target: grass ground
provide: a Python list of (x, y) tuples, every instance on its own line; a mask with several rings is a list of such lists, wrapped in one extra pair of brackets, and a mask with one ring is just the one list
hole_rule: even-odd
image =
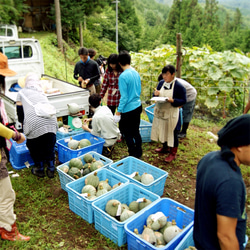
[[(69, 208), (67, 192), (61, 189), (58, 173), (54, 179), (45, 178), (41, 179), (34, 176), (30, 173), (30, 169), (23, 169), (16, 172), (21, 176), (17, 178), (11, 178), (14, 189), (16, 193), (15, 213), (17, 214), (17, 224), (21, 233), (31, 236), (30, 242), (16, 242), (0, 241), (1, 249), (66, 249), (126, 249), (126, 245), (119, 247), (101, 234), (95, 229), (94, 224), (89, 224), (80, 217), (73, 213)], [(155, 142), (143, 143), (143, 155), (142, 160), (167, 171), (169, 175), (166, 180), (164, 192), (162, 197), (168, 197), (181, 203), (191, 208), (194, 208), (196, 168), (199, 159), (207, 153), (218, 148), (216, 143), (210, 141), (211, 137), (207, 134), (208, 130), (216, 134), (222, 125), (218, 125), (198, 119), (193, 119), (189, 129), (187, 138), (181, 140), (176, 160), (168, 165), (164, 161), (164, 156), (155, 153), (154, 149), (161, 145)], [(126, 143), (122, 142), (117, 144), (113, 153), (112, 158), (114, 162), (118, 161), (122, 156), (127, 155)], [(245, 182), (248, 194), (250, 190), (250, 168), (242, 165), (242, 172)], [(249, 219), (250, 213), (250, 199), (248, 198), (246, 206)], [(250, 235), (250, 223), (248, 219), (248, 235)], [(142, 119), (147, 120), (146, 115), (143, 114)], [(14, 170), (9, 164), (8, 169)], [(249, 244), (247, 249), (250, 249)]]
[[(38, 179), (30, 173), (30, 169), (23, 169), (15, 172), (21, 176), (17, 178), (11, 178), (16, 195), (15, 212), (17, 215), (17, 224), (21, 233), (31, 236), (30, 242), (11, 242), (0, 240), (0, 248), (9, 250), (16, 249), (44, 249), (48, 250), (53, 249), (68, 249), (72, 250), (85, 249), (126, 249), (126, 245), (120, 248), (95, 230), (94, 224), (89, 224), (80, 217), (75, 214), (69, 209), (67, 193), (61, 189), (60, 181), (58, 175), (53, 179)], [(216, 124), (208, 121), (202, 116), (197, 119), (193, 119), (188, 132), (188, 137), (180, 141), (177, 158), (174, 162), (167, 164), (164, 161), (164, 156), (155, 153), (154, 149), (161, 145), (155, 142), (143, 143), (143, 155), (142, 160), (167, 171), (168, 175), (165, 185), (164, 192), (162, 197), (168, 197), (181, 203), (191, 208), (194, 208), (195, 189), (196, 167), (199, 160), (208, 152), (219, 149), (216, 143), (209, 140), (213, 139), (206, 133), (209, 131), (215, 133), (226, 123)], [(77, 59), (77, 50), (72, 47), (67, 47), (67, 59), (62, 55), (55, 46), (52, 46), (56, 40), (55, 35), (41, 32), (32, 34), (35, 38), (39, 39), (43, 51), (45, 68), (45, 74), (74, 83), (73, 77), (73, 71), (74, 63)], [(122, 156), (127, 155), (127, 149), (125, 143), (123, 142), (117, 144), (113, 153), (112, 158), (114, 162), (120, 160)], [(250, 168), (242, 165), (242, 172), (245, 182), (248, 196), (250, 192)], [(249, 219), (250, 217), (250, 198), (248, 197), (246, 207)], [(250, 221), (248, 218), (248, 224), (247, 233), (250, 239)], [(31, 37), (31, 34), (23, 34), (19, 36), (26, 37)], [(142, 119), (147, 121), (147, 116), (143, 112)], [(9, 163), (8, 170), (14, 170)], [(250, 250), (250, 243), (246, 248)]]

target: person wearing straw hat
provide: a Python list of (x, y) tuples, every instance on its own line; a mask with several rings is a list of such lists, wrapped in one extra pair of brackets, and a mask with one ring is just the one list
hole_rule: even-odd
[(35, 108), (36, 104), (41, 103), (49, 104), (48, 97), (44, 94), (41, 83), (40, 78), (36, 73), (30, 72), (25, 77), (19, 78), (18, 83), (21, 86), (25, 86), (18, 92), (16, 101), (17, 109), (17, 113), (19, 122), (23, 123), (23, 129), (26, 136), (27, 140), (26, 144), (30, 152), (30, 154), (35, 164), (35, 166), (31, 169), (31, 173), (39, 177), (45, 177), (45, 165), (47, 165), (46, 173), (49, 178), (53, 178), (54, 176), (55, 168), (54, 164), (55, 160), (55, 149), (57, 126), (57, 120), (55, 115), (50, 118), (46, 118), (38, 115)]
[[(3, 121), (2, 116), (2, 112), (6, 112), (1, 107), (1, 111), (0, 136), (0, 238), (7, 240), (14, 241), (27, 241), (31, 238), (29, 236), (25, 236), (19, 233), (16, 223), (16, 216), (14, 212), (15, 195), (15, 191), (13, 190), (12, 186), (6, 165), (7, 159), (4, 149), (6, 145), (5, 140), (11, 138), (18, 143), (22, 143), (25, 139), (25, 136), (21, 133), (16, 132), (6, 127), (2, 123)], [(8, 58), (4, 54), (0, 52), (0, 81), (1, 85), (5, 90), (5, 76), (13, 76), (17, 73), (8, 68)]]
[(193, 237), (196, 249), (232, 249), (234, 250), (238, 249), (243, 250), (245, 241), (246, 227), (247, 217), (245, 204), (246, 200), (246, 188), (242, 177), (240, 165), (250, 166), (250, 114), (245, 114), (230, 120), (218, 133), (218, 139), (217, 143), (222, 150), (210, 152), (201, 159), (197, 166), (196, 187), (194, 229)]

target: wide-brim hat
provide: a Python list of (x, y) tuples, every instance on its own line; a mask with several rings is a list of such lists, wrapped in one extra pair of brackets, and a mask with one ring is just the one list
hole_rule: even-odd
[(18, 79), (18, 85), (22, 88), (26, 87), (25, 86), (25, 84), (26, 76), (28, 75), (21, 77)]
[(20, 77), (18, 80), (18, 85), (22, 88), (26, 87), (25, 86), (27, 77), (31, 76), (32, 75), (36, 73), (30, 72), (25, 75), (27, 76)]
[(0, 75), (5, 76), (13, 76), (17, 74), (16, 72), (10, 69), (9, 70), (8, 64), (8, 60), (7, 56), (2, 53), (0, 53)]

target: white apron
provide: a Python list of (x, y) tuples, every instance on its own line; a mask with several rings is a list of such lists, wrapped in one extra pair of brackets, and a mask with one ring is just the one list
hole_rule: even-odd
[[(174, 147), (174, 130), (177, 124), (179, 116), (179, 109), (178, 107), (174, 107), (168, 102), (162, 102), (164, 103), (157, 102), (155, 106), (154, 113), (154, 117), (152, 127), (151, 136), (151, 140), (158, 141), (162, 143), (167, 142), (168, 146), (170, 147)], [(166, 97), (173, 98), (173, 91), (175, 83), (175, 81), (174, 81), (171, 89), (164, 89), (164, 83), (162, 87), (161, 87), (159, 96), (162, 97)]]

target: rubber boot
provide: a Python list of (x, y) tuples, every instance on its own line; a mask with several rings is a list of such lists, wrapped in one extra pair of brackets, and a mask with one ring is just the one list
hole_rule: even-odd
[(169, 163), (173, 161), (176, 157), (177, 149), (179, 148), (175, 147), (172, 147), (174, 148), (170, 148), (170, 155), (169, 153), (168, 157), (165, 158), (165, 161)]
[(10, 232), (4, 229), (5, 228), (0, 228), (1, 238), (5, 240), (14, 241), (29, 241), (30, 239), (30, 237), (29, 236), (25, 236), (19, 233), (18, 229), (16, 225), (16, 221), (12, 226), (12, 230)]
[(167, 144), (166, 141), (164, 144), (163, 142), (163, 147), (161, 148), (156, 148), (155, 151), (159, 153), (170, 153), (170, 149)]
[(186, 136), (187, 131), (189, 124), (190, 123), (183, 123), (182, 129), (180, 133), (178, 134), (178, 138), (185, 138)]
[(35, 168), (34, 166), (31, 170), (32, 174), (42, 178), (45, 177), (44, 167), (44, 163), (42, 162), (38, 162), (40, 163), (35, 163)]
[(46, 172), (47, 176), (50, 178), (54, 178), (55, 168), (54, 164), (54, 160), (50, 161), (48, 161), (48, 166)]

